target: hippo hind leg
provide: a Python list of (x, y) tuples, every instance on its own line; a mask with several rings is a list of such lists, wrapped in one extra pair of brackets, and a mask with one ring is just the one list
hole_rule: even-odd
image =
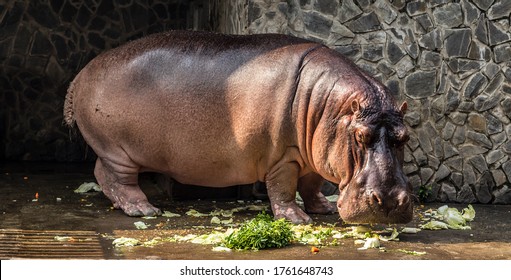
[(310, 173), (300, 178), (298, 182), (298, 191), (304, 202), (304, 208), (307, 213), (322, 214), (330, 214), (336, 212), (336, 207), (331, 203), (327, 200), (321, 191), (323, 185), (325, 181), (322, 177), (314, 173)]
[(94, 171), (96, 179), (101, 186), (105, 195), (111, 200), (115, 208), (121, 208), (128, 216), (153, 216), (161, 214), (160, 210), (149, 203), (145, 194), (143, 193), (138, 184), (138, 167), (117, 164), (105, 158), (98, 157)]

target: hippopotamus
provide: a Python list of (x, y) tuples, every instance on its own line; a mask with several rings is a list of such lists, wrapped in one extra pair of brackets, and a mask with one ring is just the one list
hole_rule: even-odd
[[(164, 174), (183, 184), (219, 187), (265, 182), (274, 218), (285, 218), (294, 223), (311, 223), (310, 213), (325, 214), (338, 212), (344, 222), (363, 223), (405, 223), (411, 221), (413, 208), (412, 189), (402, 169), (404, 146), (408, 139), (408, 132), (403, 120), (407, 107), (406, 101), (398, 106), (389, 89), (337, 52), (320, 43), (285, 35), (271, 34), (249, 35), (225, 35), (205, 32), (170, 31), (143, 37), (102, 53), (87, 64), (70, 84), (64, 106), (64, 121), (72, 127), (76, 124), (84, 139), (97, 155), (94, 173), (106, 196), (129, 216), (157, 215), (162, 212), (150, 203), (138, 184), (138, 175), (142, 172), (155, 172)], [(335, 183), (340, 191), (337, 205), (329, 202), (319, 190), (325, 180)], [(297, 190), (304, 201), (303, 209), (298, 206), (295, 199)]]

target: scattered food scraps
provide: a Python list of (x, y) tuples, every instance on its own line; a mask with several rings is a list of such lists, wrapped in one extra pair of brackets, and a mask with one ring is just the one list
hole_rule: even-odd
[(164, 217), (171, 218), (175, 217), (179, 217), (182, 215), (175, 213), (173, 213), (169, 211), (164, 211), (162, 215)]
[(157, 217), (155, 216), (144, 216), (141, 218), (146, 219), (157, 219)]
[(217, 247), (213, 247), (212, 250), (212, 251), (217, 252), (230, 252), (233, 250), (231, 249), (226, 247), (220, 246), (215, 246)]
[(142, 230), (147, 229), (149, 225), (148, 225), (141, 221), (136, 221), (138, 222), (134, 222), (135, 227), (140, 230)]
[(432, 220), (427, 223), (420, 226), (421, 229), (433, 230), (448, 229), (448, 225), (445, 223), (440, 221), (434, 220)]
[(318, 250), (320, 249), (314, 246), (312, 246), (311, 249), (311, 253), (315, 254), (319, 253), (320, 250)]
[[(466, 223), (474, 220), (475, 216), (475, 211), (471, 204), (467, 206), (469, 207), (463, 209), (461, 213), (455, 208), (448, 207), (448, 205), (444, 205), (435, 210), (430, 209), (425, 212), (425, 216), (429, 217), (429, 222), (426, 223), (420, 226), (421, 229), (431, 229), (429, 230), (447, 229), (470, 230), (471, 228)], [(427, 218), (423, 220), (428, 220)]]
[(54, 239), (55, 240), (59, 242), (72, 242), (76, 241), (73, 237), (65, 236), (55, 236)]
[(84, 182), (86, 183), (81, 184), (78, 188), (73, 191), (76, 193), (86, 193), (91, 191), (100, 192), (102, 191), (101, 187), (97, 184), (93, 182), (88, 182), (90, 183)]
[(201, 213), (194, 209), (190, 209), (190, 210), (186, 212), (186, 215), (196, 217), (206, 217), (210, 215), (208, 214)]
[(141, 243), (138, 239), (132, 238), (121, 237), (121, 238), (114, 239), (112, 243), (115, 247), (131, 247), (136, 246), (141, 244)]
[(213, 216), (210, 222), (212, 224), (214, 224), (229, 225), (233, 223), (233, 219), (231, 218), (227, 220), (222, 220), (216, 216)]
[(396, 228), (393, 228), (392, 231), (391, 235), (388, 237), (383, 236), (379, 235), (379, 239), (383, 241), (399, 241), (399, 238), (397, 238), (399, 234), (399, 233)]
[(366, 238), (366, 239), (364, 243), (363, 247), (357, 249), (360, 250), (366, 250), (372, 248), (380, 248), (380, 241), (378, 236), (376, 235), (377, 236)]
[(411, 234), (415, 234), (421, 231), (421, 229), (417, 228), (408, 227), (404, 227), (401, 231), (401, 233)]
[(407, 254), (412, 255), (418, 256), (427, 254), (426, 252), (422, 251), (414, 251), (402, 249), (397, 249), (397, 251)]

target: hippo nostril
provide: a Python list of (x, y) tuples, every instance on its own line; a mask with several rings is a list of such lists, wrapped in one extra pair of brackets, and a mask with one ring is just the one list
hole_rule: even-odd
[(402, 192), (398, 197), (397, 200), (398, 202), (398, 206), (401, 207), (409, 204), (410, 203), (410, 199), (406, 192)]
[(380, 194), (379, 196), (376, 192), (372, 191), (374, 192), (371, 192), (371, 197), (373, 201), (378, 203), (378, 205), (382, 206), (383, 204), (383, 199), (382, 201)]

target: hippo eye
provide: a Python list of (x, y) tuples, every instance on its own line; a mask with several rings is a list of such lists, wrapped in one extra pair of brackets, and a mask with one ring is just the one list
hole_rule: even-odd
[(357, 131), (356, 134), (356, 141), (361, 144), (364, 144), (366, 142), (366, 138), (363, 132), (361, 131)]
[(395, 147), (399, 148), (403, 146), (404, 146), (409, 139), (409, 135), (406, 133), (397, 133), (399, 134), (395, 134), (392, 140), (393, 143)]

